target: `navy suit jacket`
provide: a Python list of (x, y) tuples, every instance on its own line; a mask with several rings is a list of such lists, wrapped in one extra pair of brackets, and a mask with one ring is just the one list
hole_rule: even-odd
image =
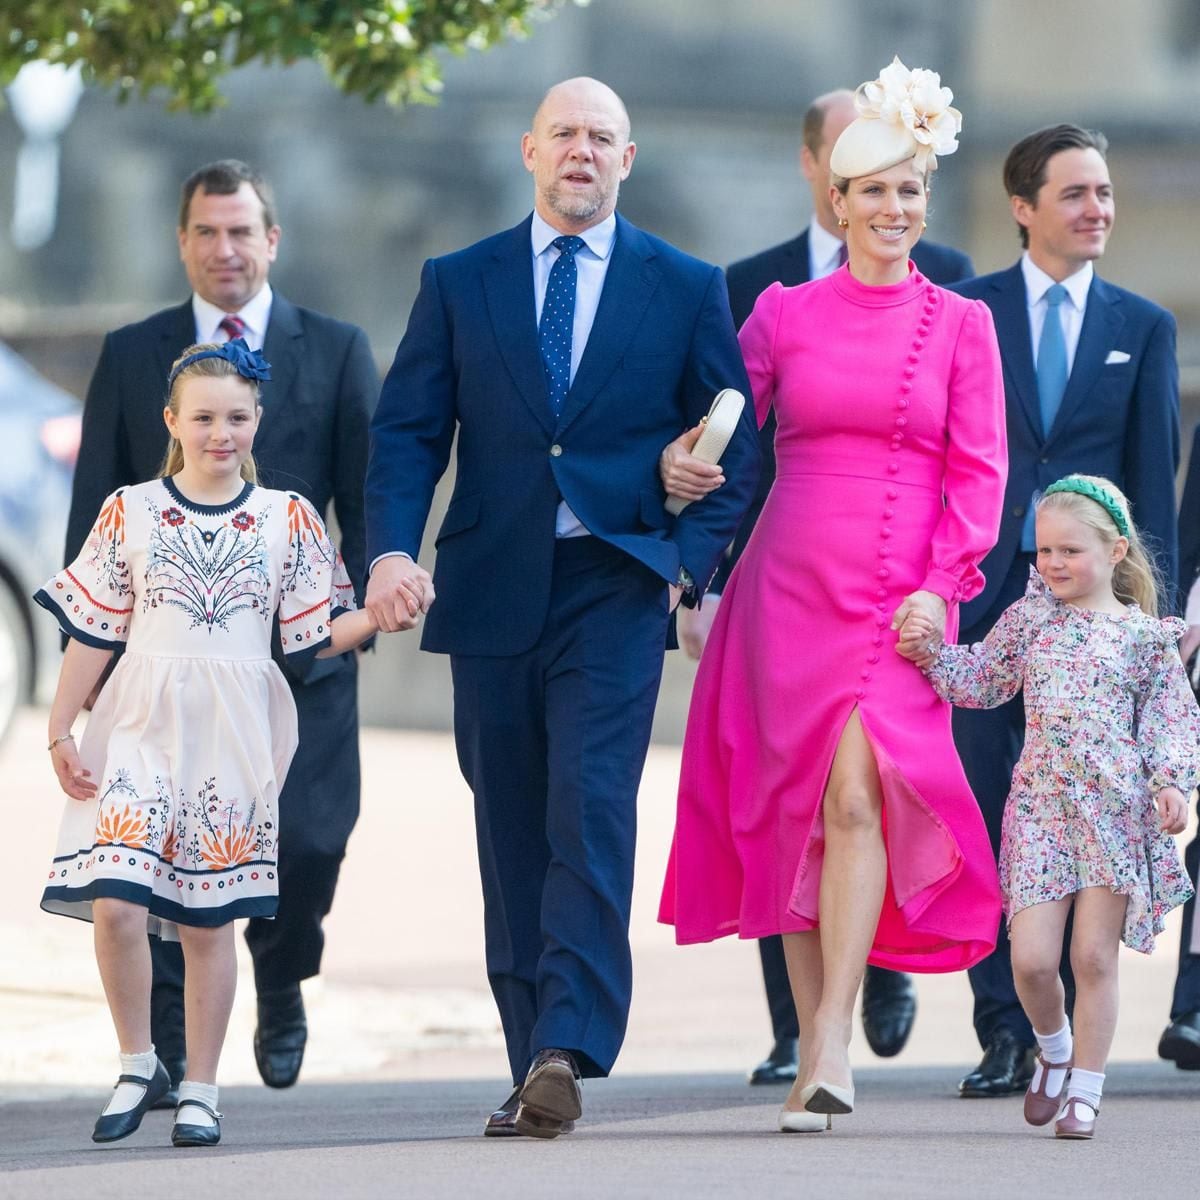
[[(732, 314), (738, 329), (746, 321), (762, 291), (777, 281), (789, 287), (810, 282), (809, 231), (807, 227), (798, 237), (731, 265), (726, 271)], [(750, 537), (775, 478), (774, 440), (776, 421), (772, 411), (760, 431), (762, 466), (755, 495), (734, 540), (730, 553), (723, 561), (713, 584), (714, 591), (720, 591)], [(968, 256), (958, 250), (935, 243), (919, 240), (910, 254), (918, 269), (932, 282), (943, 286), (973, 276), (974, 269)]]
[(618, 218), (616, 236), (595, 321), (569, 393), (557, 418), (552, 411), (537, 341), (530, 220), (456, 253), (426, 262), (406, 333), (387, 377), (374, 420), (367, 483), (368, 562), (391, 550), (417, 555), (436, 483), (447, 467), (455, 432), (458, 436), (454, 492), (436, 540), (436, 600), (426, 620), (422, 643), (426, 650), (463, 655), (510, 656), (528, 651), (540, 635), (549, 606), (556, 508), (564, 499), (587, 528), (672, 584), (684, 565), (702, 593), (753, 492), (759, 455), (749, 404), (722, 461), (728, 483), (674, 520), (666, 513), (657, 462), (662, 448), (705, 415), (716, 392), (728, 386), (749, 394), (722, 273)]
[(1200, 571), (1200, 425), (1196, 425), (1179, 514), (1179, 566), (1178, 577), (1181, 604), (1186, 600), (1187, 594)]
[[(297, 307), (275, 292), (263, 349), (272, 370), (272, 380), (261, 384), (263, 415), (254, 443), (254, 454), (263, 486), (298, 491), (325, 517), (332, 499), (341, 536), (341, 550), (352, 579), (360, 580), (365, 569), (365, 534), (362, 491), (367, 452), (367, 423), (378, 392), (378, 377), (365, 333), (358, 327)], [(190, 300), (107, 334), (88, 390), (66, 542), (67, 562), (79, 552), (106, 496), (118, 487), (155, 478), (165, 458), (168, 436), (162, 416), (169, 370), (180, 352), (195, 341), (195, 320)]]
[[(1042, 432), (1024, 278), (1019, 262), (1008, 269), (954, 286), (961, 295), (984, 301), (992, 311), (1001, 352), (1006, 398), (1009, 472), (997, 545), (980, 566), (987, 580), (983, 593), (962, 608), (961, 627), (966, 630), (988, 617), (998, 592), (1019, 550), (1025, 515), (1032, 493), (1073, 472), (1104, 476), (1114, 482), (1128, 495), (1133, 518), (1159, 562), (1170, 591), (1177, 574), (1177, 533), (1174, 480), (1179, 458), (1179, 408), (1175, 320), (1164, 308), (1095, 276), (1089, 291), (1081, 334), (1062, 403), (1049, 434)], [(1107, 361), (1115, 351), (1124, 361)]]

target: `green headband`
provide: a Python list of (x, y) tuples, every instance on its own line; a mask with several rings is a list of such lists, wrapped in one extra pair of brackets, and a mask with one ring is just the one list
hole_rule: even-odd
[(1068, 476), (1052, 484), (1045, 489), (1042, 496), (1047, 496), (1057, 493), (1073, 493), (1081, 495), (1093, 501), (1103, 507), (1112, 519), (1120, 534), (1126, 538), (1130, 538), (1130, 528), (1128, 519), (1119, 501), (1107, 490), (1086, 479), (1076, 476)]

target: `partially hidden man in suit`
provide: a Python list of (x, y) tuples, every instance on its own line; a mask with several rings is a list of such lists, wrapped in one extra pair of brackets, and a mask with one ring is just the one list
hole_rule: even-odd
[[(1157, 1054), (1183, 1070), (1200, 1071), (1200, 930), (1195, 923), (1196, 901), (1194, 897), (1184, 906), (1180, 942), (1178, 971), (1172, 997), (1169, 1023), (1160, 1038)], [(1200, 426), (1196, 426), (1179, 513), (1179, 596), (1186, 598), (1185, 617), (1189, 628), (1180, 644), (1181, 654), (1194, 672), (1197, 666), (1190, 661), (1200, 647)], [(1194, 884), (1200, 877), (1200, 832), (1187, 846), (1185, 861), (1188, 873)]]
[[(808, 227), (795, 238), (730, 266), (726, 272), (734, 325), (742, 326), (759, 295), (774, 281), (793, 286), (824, 277), (845, 262), (845, 240), (829, 197), (829, 156), (839, 135), (857, 116), (851, 90), (838, 90), (816, 97), (804, 115), (800, 167), (811, 191), (813, 215)], [(758, 942), (774, 1042), (767, 1058), (750, 1072), (752, 1085), (793, 1081), (797, 1070), (798, 1025), (780, 937), (763, 938)], [(901, 1051), (911, 1031), (916, 1009), (915, 991), (909, 975), (868, 965), (864, 980), (862, 1004), (863, 1027), (872, 1050), (882, 1056), (893, 1056)], [(730, 554), (722, 563), (703, 611), (680, 612), (678, 620), (680, 645), (696, 659), (702, 651), (723, 584), (749, 538), (775, 478), (774, 436), (775, 418), (773, 411), (759, 434), (763, 462), (757, 492), (735, 538)], [(974, 275), (973, 267), (965, 253), (921, 239), (910, 255), (920, 271), (934, 283), (945, 285)]]
[[(624, 1036), (632, 985), (628, 936), (638, 784), (649, 739), (671, 608), (699, 601), (753, 491), (759, 452), (748, 410), (726, 451), (727, 487), (673, 519), (666, 512), (656, 467), (661, 448), (704, 416), (717, 390), (748, 387), (720, 270), (691, 258), (615, 215), (618, 189), (635, 160), (627, 113), (616, 94), (596, 80), (579, 77), (549, 90), (521, 144), (524, 164), (534, 177), (534, 213), (514, 228), (425, 265), (417, 298), (373, 421), (367, 496), (369, 579), (366, 605), (389, 630), (417, 598), (428, 612), (422, 648), (450, 655), (459, 764), (474, 796), (489, 978), (502, 1020), (514, 1090), (485, 1124), (485, 1134), (551, 1137), (570, 1130), (581, 1111), (579, 1078), (609, 1074)], [(436, 482), (445, 470), (458, 431), (455, 489), (439, 531), (434, 580), (415, 563)]]
[[(272, 380), (262, 385), (263, 415), (253, 448), (263, 486), (297, 490), (325, 517), (332, 500), (341, 534), (341, 550), (352, 579), (366, 571), (363, 498), (369, 414), (377, 396), (378, 376), (363, 330), (294, 305), (272, 290), (267, 278), (281, 241), (273, 197), (266, 180), (243, 163), (226, 159), (198, 169), (183, 185), (178, 230), (179, 251), (193, 294), (186, 302), (107, 334), (87, 397), (67, 535), (66, 559), (73, 560), (104, 497), (118, 486), (152, 479), (163, 464), (167, 438), (162, 416), (166, 380), (172, 362), (189, 344), (243, 338), (271, 362)], [(322, 661), (304, 685), (290, 680), (299, 718), (299, 746), (280, 798), (280, 904), (275, 920), (251, 919), (245, 934), (253, 958), (258, 1004), (255, 1057), (264, 1082), (273, 1087), (291, 1086), (300, 1070), (308, 1030), (299, 982), (319, 972), (324, 940), (322, 922), (332, 903), (341, 862), (359, 810), (357, 667), (353, 653)], [(179, 945), (153, 939), (152, 1038), (177, 1087), (185, 1066), (183, 968)]]
[[(1114, 219), (1114, 195), (1106, 162), (1107, 140), (1100, 134), (1064, 124), (1041, 129), (1016, 143), (1005, 161), (1003, 177), (1025, 252), (1015, 266), (954, 287), (963, 295), (985, 301), (993, 313), (1002, 359), (1006, 394), (1009, 472), (998, 544), (980, 566), (987, 580), (983, 593), (962, 608), (960, 642), (981, 641), (1004, 609), (1023, 594), (1036, 555), (1032, 507), (1043, 488), (1068, 473), (1079, 472), (1112, 478), (1131, 500), (1133, 516), (1172, 588), (1176, 577), (1177, 539), (1174, 478), (1179, 456), (1178, 380), (1174, 318), (1160, 306), (1098, 278), (1092, 264), (1103, 254)], [(986, 1097), (1023, 1091), (1031, 1078), (1034, 1034), (1019, 1004), (1013, 981), (1007, 933), (1002, 921), (996, 952), (968, 971), (974, 995), (974, 1023), (984, 1054), (980, 1065), (958, 1085), (963, 1097)], [(1020, 695), (1000, 708), (983, 711), (953, 710), (955, 742), (998, 853), (1003, 808), (1024, 736), (1024, 702)]]

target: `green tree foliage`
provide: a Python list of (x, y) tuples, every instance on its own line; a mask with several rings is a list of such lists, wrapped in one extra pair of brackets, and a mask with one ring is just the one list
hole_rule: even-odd
[(398, 105), (435, 102), (442, 85), (438, 51), (484, 50), (510, 37), (526, 37), (536, 19), (548, 16), (565, 0), (378, 0), (374, 3), (353, 3), (342, 0), (92, 0), (77, 4), (58, 0), (0, 0), (0, 86), (9, 82), (24, 63), (40, 60), (67, 65), (82, 63), (85, 81), (118, 90), (121, 99), (165, 90), (169, 108), (204, 113), (224, 103), (218, 84), (225, 71), (252, 61), (289, 64), (304, 59), (316, 59), (343, 92)]

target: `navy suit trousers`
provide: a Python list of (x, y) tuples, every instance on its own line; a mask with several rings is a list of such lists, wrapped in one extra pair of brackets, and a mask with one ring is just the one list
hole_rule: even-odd
[(597, 538), (586, 537), (556, 542), (549, 613), (538, 642), (528, 652), (506, 657), (452, 656), (456, 743), (462, 772), (474, 795), (478, 850), (485, 905), (486, 956), (489, 979), (501, 1016), (514, 1083), (521, 1082), (538, 1050), (554, 1047), (575, 1053), (584, 1076), (608, 1075), (624, 1038), (632, 984), (628, 929), (633, 877), (637, 795), (661, 676), (669, 596), (662, 577)]

